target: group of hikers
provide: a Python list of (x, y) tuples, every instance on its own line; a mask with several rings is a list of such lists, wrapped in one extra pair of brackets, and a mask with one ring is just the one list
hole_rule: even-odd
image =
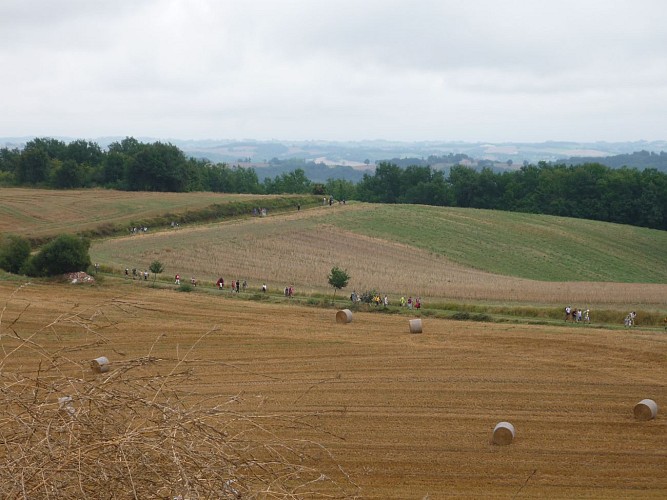
[[(131, 279), (148, 280), (149, 274), (149, 270), (142, 271), (135, 268), (125, 268), (125, 274), (126, 278), (133, 277)], [(240, 293), (241, 291), (246, 292), (248, 288), (248, 284), (247, 280), (241, 280), (237, 279), (231, 281), (229, 288), (231, 292)], [(221, 276), (215, 283), (215, 287), (220, 290), (225, 290), (225, 280)], [(293, 297), (294, 292), (294, 286), (285, 287), (285, 296)], [(178, 272), (174, 277), (174, 284), (181, 285), (181, 276)], [(190, 285), (197, 287), (200, 283), (193, 275), (190, 280)], [(267, 291), (267, 287), (266, 283), (263, 283), (260, 289), (261, 292), (266, 293)]]
[[(138, 268), (132, 268), (131, 273), (132, 279), (141, 279), (148, 280), (149, 275), (149, 271), (147, 270), (142, 271), (137, 269)], [(125, 273), (124, 273), (126, 278), (129, 278), (130, 274), (130, 272), (129, 268), (125, 268)], [(96, 271), (99, 270), (99, 266), (100, 265), (96, 264)]]
[(635, 325), (636, 311), (632, 311), (625, 317), (624, 321), (624, 325), (627, 327), (631, 327)]
[[(246, 292), (248, 288), (248, 283), (245, 279), (242, 281), (238, 279), (231, 281), (230, 288), (230, 292), (240, 293), (241, 291)], [(225, 286), (225, 281), (223, 277), (220, 277), (216, 282), (215, 287), (220, 290), (224, 290)], [(267, 293), (267, 287), (266, 283), (263, 283), (260, 289), (262, 293)]]
[(402, 296), (400, 300), (400, 303), (401, 307), (406, 307), (406, 305), (408, 309), (413, 309), (411, 308), (420, 309), (421, 307), (421, 298), (417, 296), (414, 300), (410, 295), (407, 300)]
[[(238, 280), (232, 280), (230, 286), (230, 290), (233, 292), (239, 293), (247, 290), (248, 286), (247, 280), (242, 281), (237, 279)], [(225, 282), (224, 278), (220, 277), (215, 283), (215, 287), (220, 290), (223, 290), (225, 287)], [(174, 279), (176, 285), (181, 285), (181, 278), (180, 274), (176, 274)], [(199, 282), (193, 275), (190, 280), (190, 284), (193, 286), (197, 286)], [(263, 292), (266, 292), (266, 284), (263, 284), (262, 289)]]
[[(583, 309), (572, 308), (570, 305), (565, 308), (565, 320), (566, 322), (570, 320), (574, 322), (582, 322), (590, 323), (590, 309), (581, 310)], [(624, 323), (625, 327), (631, 327), (635, 326), (635, 321), (637, 315), (635, 311), (631, 311), (625, 316)], [(665, 318), (665, 328), (667, 331), (667, 318)]]
[[(231, 283), (230, 288), (232, 292), (240, 293), (241, 290), (246, 291), (248, 287), (248, 284), (246, 280), (241, 281), (237, 279), (238, 280), (232, 280)], [(215, 285), (217, 289), (222, 290), (224, 289), (225, 283), (225, 279), (221, 277), (217, 280)]]
[[(415, 299), (411, 296), (406, 300), (403, 295), (400, 299), (400, 306), (409, 308), (410, 309), (420, 309), (422, 303), (420, 297), (416, 297)], [(386, 294), (383, 296), (378, 293), (374, 293), (370, 298), (370, 303), (378, 307), (382, 306), (387, 307), (389, 306), (389, 300)], [(362, 297), (355, 291), (351, 292), (350, 299), (352, 303), (362, 302)]]
[[(383, 298), (379, 293), (375, 293), (365, 300), (369, 301), (369, 302), (377, 307), (384, 305), (384, 307), (388, 307), (389, 303), (389, 300), (386, 294)], [(355, 291), (351, 292), (350, 298), (350, 302), (355, 303), (362, 302), (363, 298)]]
[(583, 310), (577, 308), (573, 308), (570, 306), (565, 307), (565, 321), (581, 322), (585, 322), (590, 323), (590, 310), (588, 309)]

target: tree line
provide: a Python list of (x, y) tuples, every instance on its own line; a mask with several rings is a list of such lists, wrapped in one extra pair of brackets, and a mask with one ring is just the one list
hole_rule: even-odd
[(312, 186), (303, 173), (288, 173), (260, 182), (254, 169), (220, 163), (214, 164), (205, 159), (187, 158), (179, 148), (169, 143), (143, 143), (129, 137), (119, 141), (111, 143), (105, 152), (97, 143), (80, 139), (69, 143), (51, 138), (37, 138), (28, 142), (23, 149), (0, 148), (0, 184), (43, 187), (59, 189), (99, 187), (133, 191), (189, 192), (201, 191), (270, 194), (287, 192), (302, 193), (310, 192)]
[(200, 191), (269, 194), (287, 193), (328, 195), (340, 200), (356, 200), (379, 203), (402, 203), (479, 208), (545, 214), (605, 221), (667, 230), (667, 174), (652, 168), (641, 170), (624, 167), (615, 169), (596, 163), (569, 165), (540, 162), (536, 165), (524, 165), (518, 169), (497, 172), (489, 168), (476, 169), (460, 165), (452, 166), (448, 173), (425, 165), (410, 165), (402, 167), (392, 162), (379, 162), (373, 174), (368, 173), (357, 183), (341, 179), (330, 179), (323, 183), (313, 183), (300, 168), (260, 181), (254, 169), (220, 163), (214, 164), (204, 159), (187, 158), (177, 146), (159, 142), (148, 144), (129, 138), (113, 143), (104, 151), (94, 142), (78, 140), (69, 143), (49, 138), (37, 138), (27, 143), (23, 149), (0, 148), (0, 184), (68, 188), (99, 187), (138, 191), (164, 191), (181, 192)]
[(476, 208), (544, 214), (604, 221), (667, 230), (667, 175), (652, 168), (641, 170), (625, 167), (613, 169), (597, 163), (570, 166), (541, 162), (536, 165), (525, 165), (514, 171), (495, 172), (487, 167), (480, 171), (461, 165), (453, 166), (448, 175), (428, 167), (412, 166), (402, 169), (392, 163), (380, 163), (373, 175), (367, 175), (355, 187), (355, 196), (358, 200), (380, 203), (406, 203)]

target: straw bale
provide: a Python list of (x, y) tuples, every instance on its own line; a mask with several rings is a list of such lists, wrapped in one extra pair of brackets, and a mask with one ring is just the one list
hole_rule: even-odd
[(409, 320), (409, 325), (410, 333), (422, 333), (422, 320), (418, 318), (417, 319), (413, 319)]
[(99, 373), (103, 373), (109, 371), (109, 361), (107, 357), (101, 356), (91, 361), (91, 367), (94, 372)]
[(511, 423), (507, 422), (499, 422), (495, 427), (493, 431), (493, 443), (497, 445), (507, 445), (511, 444), (515, 436), (515, 431), (514, 427)]
[(642, 421), (650, 420), (656, 418), (658, 411), (658, 406), (654, 400), (648, 399), (644, 399), (638, 403), (634, 407), (634, 415), (635, 419)]
[(339, 323), (350, 323), (352, 320), (352, 314), (351, 310), (347, 309), (342, 309), (344, 310), (339, 310), (336, 315), (336, 322)]

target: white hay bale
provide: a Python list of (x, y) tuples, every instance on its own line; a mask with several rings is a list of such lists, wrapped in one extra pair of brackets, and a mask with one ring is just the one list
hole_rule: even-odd
[(91, 367), (94, 372), (99, 373), (103, 373), (109, 371), (109, 361), (106, 357), (102, 356), (95, 359), (91, 361)]
[(420, 319), (412, 319), (410, 320), (409, 321), (409, 325), (410, 333), (422, 333), (422, 320)]
[(657, 403), (653, 400), (649, 399), (644, 399), (638, 403), (634, 407), (634, 415), (635, 419), (639, 420), (644, 421), (650, 420), (656, 418), (658, 411), (658, 407)]
[(339, 323), (350, 323), (352, 320), (352, 314), (351, 310), (347, 309), (342, 309), (344, 310), (339, 310), (336, 314), (336, 322)]
[(497, 445), (507, 445), (511, 444), (515, 436), (515, 428), (511, 423), (507, 422), (499, 422), (495, 427), (493, 431), (493, 443)]

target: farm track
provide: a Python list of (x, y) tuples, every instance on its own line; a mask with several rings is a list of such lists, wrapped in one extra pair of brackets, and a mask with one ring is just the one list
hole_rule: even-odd
[[(17, 290), (14, 284), (0, 282), (0, 336), (5, 357), (22, 339), (38, 331), (31, 339), (50, 351), (70, 347), (66, 355), (86, 369), (90, 359), (106, 354), (116, 364), (152, 353), (159, 361), (143, 370), (166, 375), (179, 359), (196, 377), (181, 388), (185, 399), (226, 398), (235, 412), (272, 418), (298, 416), (307, 426), (293, 430), (292, 438), (311, 439), (325, 446), (358, 487), (349, 491), (364, 498), (444, 498), (449, 496), (516, 498), (664, 498), (667, 494), (667, 424), (663, 413), (648, 423), (633, 420), (632, 406), (647, 396), (664, 406), (667, 396), (666, 335), (639, 329), (631, 331), (470, 323), (424, 318), (424, 334), (410, 335), (405, 316), (356, 313), (351, 324), (336, 325), (333, 310), (233, 300), (224, 295), (186, 293), (113, 283), (101, 287), (37, 283)], [(3, 371), (25, 372), (36, 369), (40, 357), (33, 349), (21, 348), (3, 360)], [(512, 422), (518, 431), (514, 443), (503, 448), (489, 443), (493, 426), (503, 419)]]

